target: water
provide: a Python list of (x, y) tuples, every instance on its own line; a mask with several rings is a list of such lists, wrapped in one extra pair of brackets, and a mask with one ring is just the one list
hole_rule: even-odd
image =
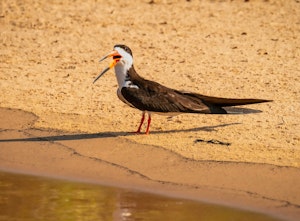
[(0, 220), (11, 221), (30, 221), (41, 220), (45, 221), (92, 220), (102, 221), (119, 220), (139, 220), (190, 221), (216, 221), (220, 220), (225, 221), (248, 221), (252, 220), (261, 221), (272, 221), (276, 219), (260, 214), (230, 208), (221, 206), (202, 203), (186, 200), (169, 198), (145, 193), (132, 191), (124, 189), (81, 183), (58, 180), (38, 177), (0, 172)]

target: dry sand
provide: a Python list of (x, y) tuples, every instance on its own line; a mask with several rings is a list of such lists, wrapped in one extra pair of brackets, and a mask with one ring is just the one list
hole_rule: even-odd
[[(104, 159), (114, 165), (121, 175), (123, 183), (137, 185), (134, 179), (141, 179), (144, 186), (158, 185), (161, 190), (176, 188), (185, 195), (202, 196), (199, 186), (212, 187), (213, 193), (230, 191), (228, 195), (238, 197), (237, 202), (243, 202), (243, 197), (253, 201), (252, 206), (266, 209), (267, 202), (260, 207), (259, 200), (273, 202), (283, 207), (269, 206), (290, 217), (300, 217), (299, 171), (300, 163), (300, 73), (300, 4), (298, 0), (202, 1), (115, 1), (87, 1), (83, 2), (65, 1), (11, 1), (5, 0), (1, 2), (0, 15), (1, 50), (0, 57), (0, 107), (21, 109), (35, 114), (38, 118), (14, 123), (10, 131), (6, 119), (8, 109), (1, 109), (1, 117), (2, 139), (51, 136), (50, 142), (1, 142), (1, 163), (3, 167), (55, 175), (60, 165), (68, 171), (60, 175), (90, 179), (81, 163), (95, 158)], [(125, 105), (116, 96), (116, 81), (112, 70), (93, 86), (92, 81), (108, 63), (98, 64), (98, 59), (111, 50), (116, 43), (124, 43), (133, 49), (136, 69), (140, 75), (177, 89), (188, 90), (208, 95), (235, 98), (256, 98), (271, 99), (275, 102), (248, 106), (263, 112), (254, 114), (220, 116), (188, 114), (177, 116), (171, 119), (157, 115), (153, 117), (151, 134), (147, 136), (133, 136), (125, 132), (135, 130), (139, 123), (140, 112)], [(100, 178), (109, 182), (122, 182), (112, 176), (112, 172)], [(31, 118), (22, 112), (12, 110), (16, 115), (12, 119)], [(220, 143), (194, 142), (198, 140), (215, 140), (231, 144), (227, 146)], [(97, 160), (85, 168), (96, 172)], [(131, 170), (138, 174), (132, 179), (126, 176)], [(67, 134), (76, 134), (65, 140), (59, 137)], [(35, 167), (28, 165), (25, 156), (30, 158)], [(52, 149), (46, 149), (47, 145), (62, 146)], [(28, 152), (21, 151), (24, 146), (32, 149)], [(252, 176), (243, 171), (250, 169)], [(252, 185), (247, 176), (254, 180)], [(73, 154), (67, 153), (68, 147)], [(39, 169), (43, 162), (46, 166)]]

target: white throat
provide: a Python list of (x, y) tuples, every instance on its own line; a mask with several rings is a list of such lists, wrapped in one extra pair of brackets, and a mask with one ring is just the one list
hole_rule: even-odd
[(115, 66), (114, 70), (115, 68), (115, 73), (117, 80), (119, 88), (121, 89), (125, 83), (126, 78), (127, 74), (127, 70), (129, 69), (124, 68), (124, 67), (120, 62)]

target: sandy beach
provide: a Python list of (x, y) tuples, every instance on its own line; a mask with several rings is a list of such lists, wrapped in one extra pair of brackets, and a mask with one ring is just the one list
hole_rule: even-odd
[(6, 129), (1, 128), (0, 137), (0, 169), (6, 171), (31, 174), (105, 185), (129, 188), (135, 190), (140, 190), (163, 195), (220, 204), (269, 214), (287, 220), (298, 220), (300, 212), (300, 192), (298, 187), (300, 182), (300, 169), (293, 167), (285, 167), (267, 164), (247, 163), (239, 162), (203, 161), (191, 160), (159, 146), (144, 145), (125, 139), (121, 136), (109, 133), (73, 133), (54, 130), (46, 130), (32, 127), (37, 117), (30, 113), (19, 110), (1, 108), (0, 112), (3, 117), (0, 122)]
[[(70, 1), (5, 1), (1, 2), (0, 15), (0, 93), (0, 169), (122, 186), (183, 197), (240, 206), (260, 211), (266, 211), (293, 220), (300, 218), (300, 127), (300, 76), (299, 61), (300, 1), (261, 1), (257, 0), (243, 1), (151, 1), (119, 2), (115, 0), (107, 1), (86, 1), (82, 3)], [(173, 88), (191, 91), (207, 95), (232, 98), (255, 98), (270, 99), (274, 102), (246, 106), (258, 113), (238, 115), (208, 115), (184, 114), (171, 118), (158, 115), (153, 116), (150, 136), (129, 134), (137, 128), (142, 113), (123, 104), (116, 96), (117, 84), (113, 71), (106, 74), (96, 84), (92, 84), (95, 77), (107, 66), (109, 61), (98, 63), (99, 59), (119, 43), (127, 44), (133, 51), (135, 69), (142, 76)]]

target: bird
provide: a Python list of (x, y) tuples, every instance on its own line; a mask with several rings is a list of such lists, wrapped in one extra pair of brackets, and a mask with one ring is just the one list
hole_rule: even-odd
[(118, 84), (117, 95), (120, 100), (131, 107), (138, 109), (142, 112), (142, 117), (136, 133), (141, 134), (142, 126), (144, 122), (146, 113), (148, 114), (148, 119), (145, 134), (150, 134), (151, 114), (153, 113), (174, 115), (173, 114), (189, 113), (210, 114), (227, 114), (227, 111), (222, 107), (226, 107), (267, 102), (269, 102), (273, 100), (259, 99), (237, 99), (214, 97), (191, 92), (182, 91), (170, 88), (154, 81), (148, 80), (141, 76), (137, 73), (133, 64), (133, 54), (131, 49), (127, 46), (123, 44), (116, 44), (112, 51), (99, 60), (100, 62), (108, 58), (112, 57), (112, 60), (107, 68), (106, 68), (94, 79), (93, 84), (110, 69), (114, 68), (116, 77)]

